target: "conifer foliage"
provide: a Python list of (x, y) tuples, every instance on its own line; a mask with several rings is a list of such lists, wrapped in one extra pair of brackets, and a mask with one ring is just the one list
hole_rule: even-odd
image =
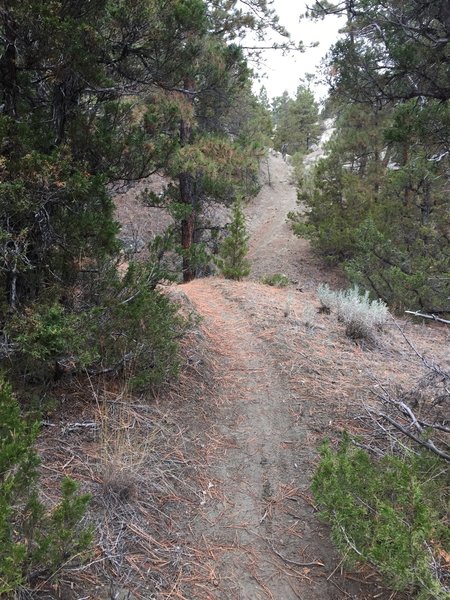
[(307, 86), (300, 84), (297, 89), (295, 98), (290, 98), (287, 92), (273, 100), (273, 117), (276, 128), (274, 138), (274, 148), (280, 151), (283, 146), (287, 146), (287, 154), (292, 155), (297, 153), (304, 154), (309, 151), (311, 145), (317, 143), (320, 136), (319, 114), (318, 105), (311, 90)]
[(233, 205), (233, 217), (228, 229), (228, 235), (224, 240), (219, 249), (219, 254), (215, 262), (221, 273), (228, 279), (240, 280), (244, 277), (249, 275), (250, 271), (250, 266), (246, 258), (248, 251), (248, 244), (249, 236), (246, 228), (245, 217), (242, 206), (242, 202), (240, 198), (236, 198)]
[(30, 428), (21, 416), (19, 406), (8, 384), (0, 377), (0, 597), (12, 593), (19, 587), (28, 587), (37, 577), (44, 576), (48, 579), (63, 563), (67, 563), (77, 554), (79, 559), (88, 550), (92, 535), (88, 528), (82, 528), (79, 524), (86, 510), (89, 496), (77, 494), (77, 486), (73, 480), (65, 479), (62, 484), (62, 500), (52, 511), (48, 511), (39, 499), (39, 475), (38, 471), (39, 459), (33, 447), (38, 432), (36, 424)]
[(306, 214), (291, 215), (294, 229), (299, 235), (307, 235), (328, 260), (343, 262), (352, 281), (365, 287), (397, 309), (423, 309), (435, 314), (449, 311), (448, 247), (449, 243), (448, 178), (450, 159), (450, 73), (448, 55), (450, 49), (448, 1), (440, 0), (431, 3), (419, 0), (377, 2), (370, 0), (357, 0), (350, 2), (316, 2), (311, 15), (320, 19), (328, 14), (344, 13), (348, 22), (345, 33), (332, 49), (328, 58), (331, 93), (328, 109), (335, 117), (335, 133), (328, 145), (326, 156), (316, 165), (311, 189), (302, 184), (300, 193), (307, 209)]
[(447, 600), (448, 594), (444, 572), (440, 573), (434, 553), (438, 555), (437, 549), (448, 546), (448, 535), (446, 495), (448, 479), (440, 461), (428, 453), (403, 450), (397, 453), (387, 453), (377, 462), (365, 451), (354, 446), (348, 435), (344, 434), (341, 444), (335, 452), (328, 443), (323, 444), (321, 452), (322, 458), (313, 482), (313, 493), (321, 508), (323, 517), (331, 523), (333, 541), (345, 554), (348, 563), (367, 562), (374, 566), (393, 590), (406, 592), (408, 598), (420, 600)]
[[(169, 209), (176, 222), (171, 240), (182, 259), (182, 276), (186, 282), (196, 276), (196, 264), (204, 254), (198, 241), (199, 217), (204, 200), (230, 202), (238, 190), (254, 189), (261, 143), (235, 134), (253, 128), (251, 121), (264, 116), (251, 94), (250, 73), (242, 48), (235, 42), (249, 27), (261, 34), (269, 26), (284, 34), (266, 0), (250, 0), (243, 9), (238, 1), (209, 3), (202, 0), (137, 0), (131, 3), (120, 0), (12, 0), (0, 8), (0, 364), (14, 364), (10, 382), (41, 383), (87, 367), (93, 374), (129, 370), (142, 382), (141, 374), (157, 385), (172, 372), (180, 329), (173, 311), (156, 288), (153, 263), (137, 278), (133, 265), (128, 278), (119, 278), (117, 266), (122, 260), (111, 190), (117, 182), (135, 182), (157, 172), (168, 176), (173, 183), (159, 202)], [(155, 315), (155, 322), (168, 324), (162, 331), (138, 328), (143, 313)], [(232, 118), (233, 109), (244, 99), (248, 109)], [(108, 315), (127, 311), (127, 319), (112, 322)], [(121, 357), (114, 351), (121, 346)]]

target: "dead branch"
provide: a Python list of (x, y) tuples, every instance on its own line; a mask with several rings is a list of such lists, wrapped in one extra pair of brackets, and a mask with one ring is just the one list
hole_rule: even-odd
[(426, 314), (416, 311), (405, 311), (405, 313), (410, 314), (414, 316), (432, 320), (449, 325), (450, 325), (450, 320), (447, 320), (439, 317), (434, 314)]
[(70, 433), (77, 430), (78, 429), (92, 429), (96, 430), (99, 428), (99, 424), (97, 422), (93, 421), (89, 421), (85, 422), (81, 422), (69, 423), (62, 428), (62, 433)]
[(282, 555), (270, 544), (269, 545), (270, 547), (275, 554), (282, 560), (286, 563), (292, 565), (300, 567), (321, 566), (323, 568), (324, 564), (318, 561), (310, 562), (299, 562), (291, 560), (287, 558)]
[(398, 322), (392, 317), (395, 326), (399, 331), (403, 338), (407, 344), (428, 369), (434, 372), (445, 379), (450, 381), (450, 373), (446, 372), (437, 365), (429, 361), (418, 351), (414, 345), (406, 335), (403, 330), (400, 326)]
[(15, 343), (10, 343), (6, 340), (2, 340), (1, 342), (0, 340), (0, 360), (4, 360), (3, 359), (12, 357), (18, 350), (18, 345)]
[[(415, 442), (419, 446), (427, 449), (446, 461), (450, 461), (448, 437), (450, 426), (445, 414), (437, 409), (437, 405), (441, 405), (446, 400), (450, 399), (450, 392), (448, 388), (448, 382), (450, 382), (450, 373), (432, 360), (425, 357), (415, 346), (406, 335), (400, 325), (394, 319), (394, 323), (409, 347), (419, 359), (427, 370), (427, 374), (419, 381), (418, 387), (399, 397), (394, 397), (382, 383), (377, 382), (377, 388), (382, 392), (375, 392), (379, 400), (384, 406), (384, 410), (378, 410), (367, 407), (367, 411), (378, 427), (389, 437), (393, 436), (394, 432), (399, 432)], [(383, 426), (383, 421), (387, 422), (393, 429)], [(412, 402), (407, 402), (409, 397)], [(400, 443), (396, 436), (396, 442)]]
[(445, 460), (450, 462), (450, 455), (437, 448), (435, 444), (429, 439), (425, 440), (418, 437), (388, 415), (384, 413), (378, 413), (380, 417), (384, 418), (386, 420), (395, 428), (414, 441), (420, 445), (426, 448)]

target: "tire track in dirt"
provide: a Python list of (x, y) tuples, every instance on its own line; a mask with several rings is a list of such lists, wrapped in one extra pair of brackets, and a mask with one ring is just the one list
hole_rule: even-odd
[(209, 474), (211, 480), (197, 524), (197, 534), (201, 534), (210, 556), (208, 594), (195, 596), (221, 600), (298, 599), (311, 600), (336, 597), (335, 590), (323, 575), (331, 566), (332, 549), (322, 539), (321, 527), (314, 516), (312, 506), (304, 501), (311, 473), (311, 455), (300, 452), (307, 438), (307, 421), (292, 418), (291, 391), (270, 353), (270, 349), (252, 328), (246, 314), (235, 304), (224, 297), (222, 290), (227, 284), (217, 279), (197, 280), (182, 288), (203, 319), (202, 327), (212, 353), (217, 356), (216, 389), (214, 408), (211, 418), (220, 441)]

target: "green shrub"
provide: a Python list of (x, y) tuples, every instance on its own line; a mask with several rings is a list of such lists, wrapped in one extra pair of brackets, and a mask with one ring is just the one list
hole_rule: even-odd
[(276, 274), (264, 276), (261, 281), (266, 285), (277, 287), (285, 287), (289, 285), (289, 279), (285, 274), (276, 273)]
[(91, 374), (100, 373), (115, 375), (120, 371), (124, 371), (130, 379), (132, 387), (154, 387), (176, 374), (178, 365), (178, 341), (184, 329), (185, 322), (178, 314), (176, 305), (155, 287), (164, 275), (162, 267), (156, 263), (141, 265), (130, 263), (125, 275), (121, 279), (116, 264), (108, 264), (98, 270), (96, 280), (83, 288), (80, 284), (82, 304), (78, 306), (53, 302), (48, 304), (38, 303), (30, 306), (13, 318), (7, 328), (9, 340), (14, 348), (14, 361), (4, 361), (13, 382), (22, 377), (26, 382), (38, 384), (87, 369)]
[(356, 448), (346, 434), (339, 448), (335, 453), (326, 442), (321, 449), (321, 461), (314, 478), (313, 492), (325, 518), (331, 526), (333, 540), (350, 562), (368, 562), (377, 568), (389, 586), (396, 590), (407, 592), (413, 597), (422, 600), (436, 599), (443, 600), (449, 597), (438, 577), (434, 567), (438, 549), (448, 552), (450, 539), (448, 523), (446, 519), (449, 486), (448, 473), (439, 460), (427, 454), (406, 453), (401, 456), (387, 455), (377, 462), (364, 451)]
[(38, 470), (39, 460), (33, 446), (38, 431), (36, 424), (29, 427), (21, 416), (19, 407), (8, 384), (0, 376), (0, 582), (0, 596), (11, 594), (20, 587), (27, 587), (33, 584), (32, 579), (42, 574), (49, 578), (64, 565), (76, 556), (79, 561), (87, 551), (91, 542), (91, 533), (89, 529), (81, 527), (80, 523), (86, 511), (89, 496), (77, 494), (77, 484), (68, 478), (62, 482), (62, 500), (53, 510), (48, 510), (39, 499), (39, 475)]
[(24, 312), (12, 319), (7, 329), (9, 334), (17, 346), (17, 359), (14, 365), (14, 370), (27, 378), (43, 380), (56, 376), (63, 368), (61, 363), (71, 363), (73, 369), (81, 368), (93, 362), (97, 357), (96, 349), (91, 343), (91, 328), (93, 316), (89, 310), (76, 314), (65, 309), (62, 305), (55, 302), (51, 304), (39, 304), (28, 307)]
[[(439, 312), (449, 309), (446, 299), (449, 295), (448, 272), (448, 254), (445, 250), (448, 246), (439, 236), (439, 232), (433, 227), (423, 226), (417, 234), (411, 234), (407, 250), (396, 239), (395, 232), (384, 232), (382, 227), (369, 217), (354, 231), (355, 241), (355, 250), (352, 259), (343, 264), (350, 280), (372, 290), (398, 311), (420, 307), (425, 307), (432, 312)], [(412, 225), (407, 222), (402, 225), (406, 232), (414, 230)]]
[(117, 366), (125, 370), (132, 388), (143, 390), (156, 387), (176, 374), (178, 370), (178, 340), (182, 335), (187, 323), (178, 313), (177, 306), (165, 295), (148, 284), (148, 269), (143, 265), (131, 264), (125, 277), (111, 293), (108, 304), (99, 320), (97, 336), (99, 343), (99, 354), (102, 358), (99, 369)]

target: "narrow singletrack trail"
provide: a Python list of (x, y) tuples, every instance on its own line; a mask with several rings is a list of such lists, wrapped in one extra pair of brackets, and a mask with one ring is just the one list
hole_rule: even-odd
[(342, 281), (342, 275), (326, 267), (311, 249), (309, 242), (293, 235), (287, 216), (289, 212), (302, 210), (297, 201), (297, 188), (293, 181), (292, 167), (277, 153), (270, 154), (262, 166), (262, 175), (263, 185), (257, 197), (251, 200), (246, 209), (247, 222), (250, 237), (248, 257), (252, 266), (251, 278), (256, 279), (277, 273), (282, 273), (305, 290), (315, 289), (320, 283), (333, 281), (337, 283)]
[[(286, 221), (287, 212), (296, 209), (296, 190), (291, 181), (290, 167), (277, 155), (269, 156), (270, 184), (267, 180), (258, 197), (247, 206), (246, 213), (251, 236), (249, 257), (252, 269), (251, 281), (233, 282), (217, 278), (198, 279), (181, 287), (202, 320), (200, 325), (213, 373), (212, 389), (202, 406), (205, 435), (205, 454), (208, 460), (206, 489), (193, 526), (194, 541), (201, 546), (207, 558), (202, 564), (204, 585), (198, 585), (185, 596), (191, 600), (320, 600), (344, 598), (372, 598), (366, 587), (340, 573), (340, 560), (332, 547), (327, 530), (319, 519), (309, 490), (317, 459), (317, 446), (327, 427), (339, 411), (339, 404), (347, 392), (334, 387), (334, 362), (345, 366), (345, 358), (335, 359), (335, 340), (330, 340), (324, 326), (309, 330), (302, 325), (301, 315), (306, 306), (314, 313), (315, 289), (320, 282), (336, 283), (342, 276), (324, 268), (305, 240), (295, 239)], [(270, 288), (258, 282), (261, 276), (282, 272), (286, 274), (294, 284), (285, 289)], [(353, 354), (354, 348), (345, 346), (344, 353)], [(308, 351), (301, 347), (304, 338)]]
[(211, 470), (211, 486), (207, 491), (198, 524), (206, 544), (210, 548), (213, 588), (209, 597), (226, 600), (274, 598), (278, 600), (332, 598), (335, 591), (324, 576), (332, 549), (323, 546), (320, 524), (312, 517), (313, 509), (308, 500), (307, 490), (311, 471), (311, 455), (302, 448), (307, 447), (308, 427), (307, 419), (295, 419), (294, 413), (297, 407), (287, 381), (270, 351), (270, 347), (252, 327), (247, 315), (234, 303), (226, 297), (228, 283), (218, 279), (194, 281), (183, 288), (203, 320), (203, 330), (213, 350), (220, 358), (214, 413), (220, 449), (215, 453)]

